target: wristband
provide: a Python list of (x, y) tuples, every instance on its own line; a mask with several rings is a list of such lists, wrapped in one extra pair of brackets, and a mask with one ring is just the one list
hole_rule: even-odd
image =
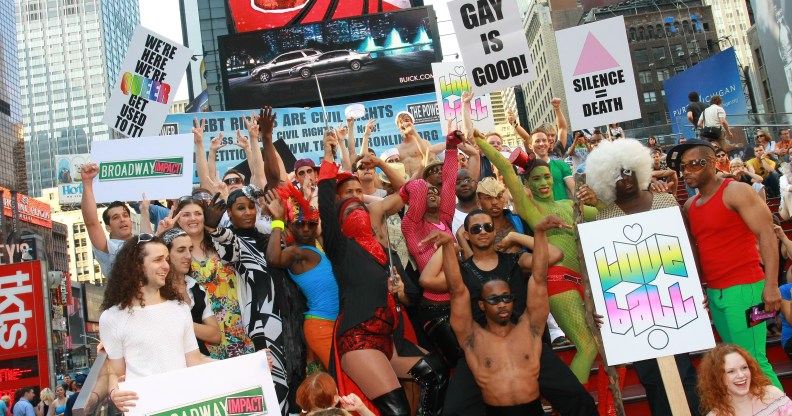
[(117, 388), (112, 388), (114, 389), (111, 389), (109, 394), (108, 395), (108, 396), (112, 402), (112, 394), (116, 389)]
[(285, 225), (284, 221), (280, 220), (273, 220), (271, 223), (271, 229), (273, 230), (278, 229), (283, 230), (285, 229)]

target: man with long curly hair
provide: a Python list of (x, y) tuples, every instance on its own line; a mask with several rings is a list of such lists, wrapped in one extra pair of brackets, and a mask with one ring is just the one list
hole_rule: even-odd
[(109, 359), (111, 371), (109, 396), (120, 411), (126, 412), (138, 397), (134, 392), (119, 391), (117, 378), (123, 375), (128, 379), (139, 378), (213, 361), (200, 354), (195, 336), (189, 306), (183, 302), (174, 282), (175, 275), (170, 270), (167, 247), (161, 239), (150, 234), (142, 234), (125, 242), (119, 251), (108, 282), (100, 318), (100, 336)]

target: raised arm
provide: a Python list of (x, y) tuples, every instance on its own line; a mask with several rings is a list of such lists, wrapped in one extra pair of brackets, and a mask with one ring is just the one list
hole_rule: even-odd
[(530, 134), (521, 126), (519, 124), (516, 116), (512, 110), (509, 110), (507, 119), (509, 123), (514, 129), (516, 134), (523, 140), (524, 144), (525, 150), (528, 151), (528, 145), (530, 142)]
[(521, 320), (525, 319), (530, 325), (531, 331), (534, 337), (541, 337), (545, 327), (550, 308), (547, 287), (547, 273), (549, 265), (549, 246), (546, 233), (550, 229), (565, 228), (572, 229), (570, 225), (565, 224), (560, 218), (551, 215), (545, 218), (534, 227), (534, 243), (532, 269), (532, 275), (528, 282), (527, 295), (530, 300)]
[(211, 192), (215, 192), (214, 185), (211, 179), (217, 174), (209, 170), (204, 144), (204, 135), (206, 120), (202, 119), (199, 124), (198, 118), (194, 118), (192, 133), (194, 137), (196, 172), (200, 186), (207, 189)]
[[(473, 133), (473, 125), (470, 113), (471, 107), (471, 102), (474, 97), (473, 91), (463, 91), (461, 99), (462, 103), (462, 110), (461, 114), (462, 122), (462, 127), (465, 137), (471, 138)], [(447, 132), (451, 134), (451, 131)]]
[(338, 261), (343, 258), (345, 251), (346, 239), (342, 234), (338, 216), (336, 214), (336, 188), (338, 167), (333, 161), (333, 157), (332, 146), (335, 142), (335, 137), (326, 133), (324, 144), (324, 158), (320, 167), (318, 182), (318, 195), (319, 211), (322, 230), (323, 246), (328, 257), (332, 261)]
[(239, 143), (247, 142), (247, 148), (243, 148), (246, 154), (251, 173), (250, 183), (262, 189), (266, 186), (266, 178), (264, 170), (264, 165), (259, 138), (259, 125), (254, 113), (249, 119), (243, 116), (243, 120), (248, 131), (248, 136), (245, 138), (241, 138), (241, 134), (237, 130), (237, 137)]
[(265, 107), (260, 110), (259, 127), (260, 135), (263, 147), (262, 149), (264, 168), (264, 172), (267, 183), (273, 187), (278, 186), (281, 180), (287, 178), (288, 174), (286, 173), (273, 142), (272, 135), (277, 114), (273, 112), (272, 107)]
[(565, 148), (567, 144), (567, 138), (568, 124), (563, 112), (561, 108), (561, 99), (554, 97), (551, 101), (556, 118), (557, 126), (557, 134), (556, 138)]
[(212, 176), (218, 174), (223, 175), (223, 173), (217, 172), (216, 164), (217, 156), (217, 151), (221, 148), (225, 146), (223, 143), (223, 136), (221, 131), (217, 137), (211, 139), (210, 144), (210, 149), (208, 155), (208, 170)]
[(93, 180), (97, 177), (99, 170), (97, 163), (89, 163), (81, 167), (81, 174), (83, 186), (83, 192), (81, 202), (81, 208), (83, 219), (87, 229), (90, 242), (96, 250), (109, 254), (105, 232), (98, 216), (96, 202), (93, 189)]
[[(279, 268), (287, 268), (291, 266), (300, 252), (299, 248), (295, 246), (290, 246), (283, 250), (281, 244), (283, 228), (277, 227), (273, 227), (267, 246), (266, 257), (268, 266)], [(266, 205), (274, 221), (286, 221), (285, 210), (282, 201), (280, 197), (275, 189), (270, 189), (265, 196)]]
[(455, 211), (456, 200), (455, 191), (455, 186), (458, 169), (458, 158), (457, 160), (458, 147), (463, 141), (463, 132), (456, 131), (446, 135), (445, 158), (442, 167), (441, 177), (443, 185), (440, 190), (440, 219), (451, 225)]
[(453, 238), (449, 233), (442, 232), (438, 230), (434, 230), (421, 244), (432, 244), (436, 247), (442, 247), (443, 255), (443, 268), (448, 287), (448, 290), (451, 297), (451, 325), (459, 343), (463, 348), (467, 348), (471, 344), (473, 333), (473, 317), (471, 307), (470, 293), (463, 281), (462, 278)]

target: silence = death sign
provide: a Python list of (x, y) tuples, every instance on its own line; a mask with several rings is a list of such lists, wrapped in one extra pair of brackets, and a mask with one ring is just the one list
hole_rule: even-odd
[(499, 90), (536, 79), (536, 72), (531, 59), (529, 46), (523, 30), (517, 3), (512, 0), (457, 0), (447, 3), (465, 67), (469, 70), (467, 76), (476, 93), (483, 94)]
[(641, 116), (629, 47), (625, 30), (613, 30), (624, 27), (623, 16), (608, 19), (556, 32), (557, 45), (563, 45), (564, 53), (559, 53), (571, 125), (596, 126), (640, 118)]
[(106, 110), (103, 121), (115, 130), (128, 137), (154, 136), (159, 133), (174, 97), (176, 88), (192, 54), (190, 49), (139, 26), (134, 34)]

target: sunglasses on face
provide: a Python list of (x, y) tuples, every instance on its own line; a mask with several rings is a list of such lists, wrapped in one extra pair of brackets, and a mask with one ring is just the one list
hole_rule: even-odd
[(690, 162), (686, 163), (682, 163), (680, 166), (680, 172), (688, 171), (693, 172), (697, 172), (701, 170), (705, 167), (707, 163), (707, 159), (700, 159), (698, 160), (694, 160)]
[(471, 178), (463, 178), (465, 179), (460, 179), (456, 181), (456, 185), (458, 186), (464, 184), (470, 184), (476, 182)]
[(241, 178), (237, 177), (230, 177), (223, 180), (223, 182), (227, 185), (243, 184), (243, 180)]
[(139, 244), (149, 242), (153, 240), (155, 236), (153, 234), (147, 233), (142, 233), (138, 235), (136, 244), (139, 245)]
[(293, 225), (297, 228), (302, 228), (306, 226), (310, 228), (315, 228), (318, 226), (318, 222), (314, 221), (295, 221)]
[(299, 176), (303, 176), (307, 174), (311, 174), (315, 171), (311, 168), (310, 168), (297, 172), (298, 177)]
[(717, 157), (722, 157), (720, 158), (725, 157), (728, 156), (724, 153), (720, 154), (718, 154)]
[(502, 302), (508, 304), (514, 301), (514, 294), (505, 294), (503, 295), (495, 296), (491, 296), (483, 299), (483, 301), (490, 305), (496, 305)]
[(491, 233), (494, 231), (494, 227), (493, 223), (485, 223), (483, 224), (475, 224), (471, 226), (469, 232), (474, 235), (477, 235), (483, 232)]
[(429, 170), (428, 169), (428, 174), (438, 174), (441, 172), (442, 168), (438, 166), (439, 167), (434, 167)]
[(428, 193), (431, 194), (435, 195), (439, 195), (439, 191), (438, 188), (432, 186), (428, 188)]

